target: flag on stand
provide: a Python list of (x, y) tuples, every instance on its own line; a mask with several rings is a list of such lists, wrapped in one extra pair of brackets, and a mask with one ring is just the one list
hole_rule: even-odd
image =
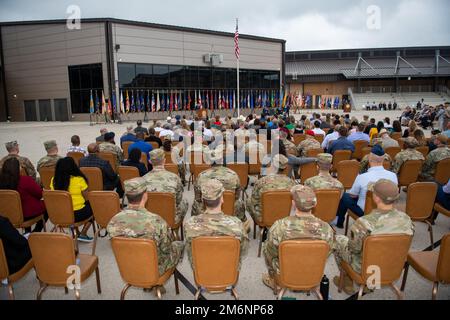
[(152, 95), (151, 106), (151, 111), (154, 112), (156, 111), (156, 107), (155, 100), (154, 91), (152, 91)]
[(156, 111), (160, 111), (161, 109), (160, 101), (159, 90), (157, 90), (156, 103)]
[(112, 111), (111, 98), (108, 99), (107, 108), (107, 112), (110, 116)]
[(102, 110), (101, 108), (101, 113), (105, 114), (106, 112), (106, 104), (103, 89), (102, 91), (101, 104)]
[(129, 113), (130, 111), (130, 102), (128, 93), (128, 89), (126, 92), (126, 105), (125, 103), (126, 109), (126, 113)]
[(239, 60), (240, 55), (239, 40), (238, 23), (237, 19), (236, 22), (236, 29), (234, 38), (235, 46), (235, 55), (238, 60)]
[(90, 92), (90, 103), (89, 105), (90, 109), (90, 113), (93, 114), (94, 112), (94, 103), (92, 93), (92, 89)]
[(125, 113), (125, 109), (123, 99), (123, 91), (120, 91), (120, 113)]
[(135, 106), (134, 97), (134, 93), (132, 89), (131, 94), (131, 99), (130, 108), (130, 112), (135, 112)]
[(113, 90), (112, 99), (113, 113), (116, 114), (117, 112), (116, 96), (114, 91)]

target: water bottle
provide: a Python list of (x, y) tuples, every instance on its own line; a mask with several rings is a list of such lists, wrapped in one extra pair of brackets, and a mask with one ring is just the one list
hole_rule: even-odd
[(324, 275), (321, 281), (320, 286), (320, 292), (323, 298), (323, 300), (328, 300), (329, 298), (329, 279)]

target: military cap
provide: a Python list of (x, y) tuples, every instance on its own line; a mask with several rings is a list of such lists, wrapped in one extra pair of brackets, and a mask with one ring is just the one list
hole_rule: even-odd
[(106, 134), (105, 132), (104, 139), (106, 141), (110, 141), (108, 140), (114, 139), (115, 135), (115, 133), (113, 132), (107, 132)]
[(126, 194), (131, 195), (138, 195), (146, 191), (147, 189), (146, 182), (144, 178), (139, 177), (137, 178), (129, 179), (124, 182), (124, 190)]
[(5, 146), (7, 150), (9, 150), (18, 146), (18, 145), (17, 141), (13, 141), (5, 143)]
[(50, 141), (46, 141), (44, 142), (44, 146), (46, 150), (46, 151), (50, 150), (55, 147), (57, 146), (57, 144), (55, 140), (48, 140)]
[(272, 162), (274, 166), (281, 170), (283, 170), (287, 167), (288, 161), (288, 157), (287, 159), (284, 155), (278, 154), (273, 157)]
[(377, 144), (373, 146), (371, 150), (371, 153), (375, 155), (380, 157), (385, 155), (385, 153), (383, 149), (380, 145)]
[(331, 164), (333, 159), (333, 156), (331, 154), (325, 153), (320, 153), (322, 154), (318, 154), (317, 158), (319, 163), (324, 164)]
[(398, 199), (400, 195), (397, 185), (391, 181), (386, 179), (380, 179), (374, 184), (368, 187), (368, 189), (374, 192), (383, 202), (388, 203), (392, 203)]
[(419, 144), (417, 140), (415, 139), (417, 138), (412, 137), (408, 137), (404, 139), (404, 143), (407, 148), (414, 148), (418, 147)]
[(205, 200), (209, 200), (213, 201), (219, 199), (222, 195), (224, 191), (224, 189), (223, 185), (219, 180), (215, 179), (211, 179), (204, 182), (201, 187), (202, 198)]
[(307, 186), (301, 185), (297, 185), (293, 187), (292, 186), (291, 192), (294, 201), (297, 208), (298, 209), (304, 211), (308, 211), (315, 207), (317, 203), (317, 199), (313, 189)]
[(160, 149), (154, 149), (149, 153), (150, 157), (150, 160), (153, 162), (161, 163), (165, 158), (165, 154), (164, 150)]

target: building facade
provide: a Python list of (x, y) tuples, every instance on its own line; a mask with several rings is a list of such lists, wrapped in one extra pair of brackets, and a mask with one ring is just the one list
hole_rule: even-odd
[[(231, 106), (233, 99), (236, 104), (236, 60), (234, 50), (234, 33), (229, 33), (114, 19), (81, 19), (81, 29), (68, 29), (65, 20), (0, 23), (1, 47), (1, 87), (0, 120), (23, 121), (50, 121), (89, 120), (93, 100), (95, 109), (104, 97), (120, 107), (120, 98), (126, 104), (126, 95), (136, 108), (152, 104), (151, 100), (177, 105), (178, 110), (185, 108), (189, 101), (192, 106), (198, 98), (205, 106), (218, 103), (220, 97)], [(240, 96), (279, 92), (284, 79), (285, 40), (240, 35)]]

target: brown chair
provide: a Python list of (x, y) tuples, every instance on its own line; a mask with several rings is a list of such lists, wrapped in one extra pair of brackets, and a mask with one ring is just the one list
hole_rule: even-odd
[(168, 164), (172, 164), (175, 162), (172, 159), (172, 152), (168, 151), (165, 151), (165, 163)]
[[(183, 220), (176, 223), (175, 219), (176, 213), (176, 199), (174, 194), (167, 192), (147, 192), (148, 199), (146, 203), (146, 209), (151, 212), (160, 216), (165, 220), (171, 229), (173, 234), (176, 239), (181, 239), (183, 242)], [(178, 230), (180, 230), (181, 238), (178, 234)]]
[(384, 150), (386, 154), (387, 154), (392, 158), (390, 159), (395, 159), (395, 157), (402, 149), (399, 147), (389, 147)]
[[(364, 211), (364, 215), (368, 215), (369, 214), (376, 208), (376, 204), (373, 200), (373, 192), (368, 190), (366, 193), (366, 198)], [(348, 210), (345, 223), (345, 229), (344, 234), (347, 235), (348, 231), (349, 223), (349, 219), (351, 218), (356, 221), (359, 217), (359, 216), (350, 210)]]
[(314, 136), (315, 139), (321, 144), (322, 144), (324, 139), (324, 135), (320, 134), (318, 134)]
[[(314, 291), (319, 299), (323, 300), (320, 290), (320, 284), (323, 277), (328, 254), (330, 249), (327, 242), (320, 240), (289, 240), (287, 241), (282, 241), (279, 247), (279, 257), (280, 273), (275, 275), (275, 280), (276, 284), (274, 292), (277, 296), (278, 300), (281, 300), (287, 288), (288, 289), (298, 291)], [(282, 287), (278, 294), (278, 287)]]
[(80, 163), (80, 161), (85, 156), (84, 153), (80, 152), (68, 152), (67, 155), (67, 157), (71, 157), (75, 162), (77, 165), (78, 167)]
[(102, 170), (100, 168), (96, 167), (81, 167), (80, 169), (81, 171), (86, 177), (88, 181), (89, 190), (92, 191), (104, 191)]
[(319, 154), (324, 153), (324, 149), (322, 148), (318, 148), (314, 149), (311, 149), (307, 151), (306, 152), (306, 156), (309, 157), (317, 157), (318, 155)]
[(127, 179), (128, 180), (139, 177), (139, 171), (136, 167), (126, 166), (119, 166), (118, 171), (118, 173), (120, 180), (121, 185), (123, 190), (124, 190), (124, 183)]
[(200, 173), (212, 167), (211, 166), (210, 164), (191, 164), (190, 167), (190, 175), (188, 183), (188, 190), (190, 190), (191, 181), (193, 184)]
[[(77, 228), (84, 225), (90, 221), (94, 222), (92, 217), (85, 220), (79, 222), (75, 222), (75, 218), (73, 209), (72, 200), (70, 193), (66, 191), (44, 190), (43, 192), (43, 196), (48, 215), (50, 220), (54, 226), (51, 232), (56, 232), (54, 231), (60, 230), (60, 232), (64, 232), (64, 229), (70, 229), (76, 241), (78, 237), (78, 232)], [(93, 226), (94, 234), (96, 231), (95, 224), (93, 222)]]
[(433, 251), (410, 252), (408, 255), (403, 278), (401, 291), (404, 291), (406, 283), (409, 265), (426, 279), (433, 282), (432, 296), (432, 300), (436, 300), (437, 296), (439, 283), (444, 284), (450, 284), (450, 234), (447, 234), (442, 238), (439, 252)]
[(97, 230), (94, 235), (94, 239), (93, 244), (92, 253), (94, 256), (96, 248), (97, 240), (101, 230), (106, 230), (107, 226), (110, 221), (115, 215), (121, 211), (120, 205), (120, 201), (119, 197), (117, 193), (113, 191), (90, 191), (88, 196), (89, 200), (93, 213), (95, 221), (97, 225)]
[(96, 155), (102, 159), (108, 161), (110, 164), (114, 172), (117, 172), (117, 168), (118, 166), (115, 154), (108, 152), (100, 152)]
[(369, 145), (368, 141), (362, 140), (357, 140), (353, 142), (353, 143), (355, 147), (355, 151), (353, 152), (352, 157), (354, 159), (361, 160), (363, 157), (363, 153), (362, 155), (363, 148), (369, 147), (367, 146)]
[(164, 166), (166, 170), (171, 172), (177, 175), (178, 177), (179, 173), (178, 166), (177, 164), (165, 164)]
[(407, 192), (406, 207), (405, 211), (410, 217), (413, 221), (418, 222), (422, 222), (427, 224), (430, 237), (431, 246), (434, 247), (433, 232), (432, 223), (430, 222), (430, 218), (432, 215), (436, 197), (438, 187), (436, 183), (430, 182), (417, 182), (409, 185)]
[[(198, 170), (204, 168), (206, 168), (206, 162), (203, 156), (203, 152), (190, 152), (190, 155), (186, 154), (186, 156), (189, 162), (189, 169), (190, 173), (188, 181), (188, 190), (190, 190), (190, 185), (194, 183), (196, 176), (195, 174), (199, 174)], [(210, 167), (210, 164), (207, 164), (208, 168)], [(195, 167), (195, 166), (198, 166), (197, 171)]]
[(243, 197), (244, 197), (245, 191), (247, 188), (249, 180), (249, 164), (245, 163), (228, 163), (230, 164), (226, 164), (226, 167), (236, 172), (239, 177), (240, 183), (241, 188)]
[(317, 203), (316, 207), (312, 209), (313, 215), (325, 222), (330, 223), (336, 218), (336, 214), (338, 209), (341, 196), (340, 190), (334, 189), (315, 190), (316, 197), (317, 199)]
[(438, 203), (435, 203), (434, 208), (434, 209), (437, 213), (441, 213), (448, 217), (450, 217), (450, 210), (448, 210)]
[(391, 168), (391, 162), (389, 160), (385, 159), (383, 162), (383, 167), (384, 169), (389, 171)]
[(233, 191), (226, 190), (223, 194), (223, 199), (224, 201), (222, 205), (222, 210), (225, 215), (234, 216), (235, 216), (234, 208), (235, 204), (235, 192)]
[(352, 156), (352, 152), (349, 150), (338, 150), (334, 152), (333, 157), (333, 166), (332, 171), (335, 172), (338, 165), (341, 161), (350, 160)]
[(342, 291), (344, 279), (344, 274), (346, 274), (355, 282), (360, 286), (357, 299), (361, 298), (365, 287), (373, 274), (373, 270), (372, 266), (377, 266), (380, 271), (380, 286), (389, 286), (394, 290), (399, 300), (403, 299), (403, 294), (394, 284), (400, 277), (407, 258), (408, 253), (412, 239), (412, 236), (401, 234), (391, 234), (387, 235), (376, 235), (368, 236), (364, 241), (362, 252), (361, 273), (358, 273), (352, 269), (351, 265), (342, 260), (342, 269), (340, 275), (340, 284), (338, 292)]
[(54, 177), (55, 173), (55, 167), (43, 167), (39, 169), (39, 171), (40, 179), (44, 189), (50, 190), (51, 179)]
[(361, 159), (362, 159), (367, 155), (371, 153), (371, 149), (373, 148), (370, 147), (364, 147), (363, 149), (362, 147), (361, 154)]
[(147, 170), (148, 168), (148, 158), (146, 153), (142, 152), (141, 151), (141, 155), (140, 162), (144, 164), (146, 168)]
[(0, 279), (6, 279), (7, 281), (8, 294), (10, 300), (15, 300), (13, 288), (13, 284), (21, 279), (33, 268), (34, 264), (32, 258), (18, 271), (12, 274), (10, 274), (6, 258), (5, 252), (2, 241), (0, 238)]
[(308, 179), (312, 177), (316, 176), (320, 173), (319, 172), (316, 162), (312, 162), (301, 166), (299, 170), (299, 174), (301, 182), (303, 183)]
[[(57, 233), (32, 233), (29, 238), (29, 243), (34, 263), (35, 272), (40, 283), (40, 288), (37, 294), (37, 300), (41, 300), (43, 292), (47, 289), (48, 286), (63, 287), (67, 290), (68, 281), (71, 274), (66, 271), (71, 266), (78, 266), (80, 270), (80, 284), (89, 278), (95, 272), (96, 276), (97, 288), (98, 293), (101, 294), (101, 288), (99, 271), (98, 266), (98, 257), (94, 255), (81, 254), (75, 255), (74, 241), (71, 237), (65, 234)], [(78, 301), (80, 298), (80, 293), (75, 284), (75, 296)]]
[(449, 158), (441, 160), (437, 163), (434, 178), (435, 181), (442, 185), (448, 184), (447, 183), (450, 178), (450, 158)]
[(258, 175), (258, 177), (261, 173), (261, 169), (262, 165), (261, 161), (261, 157), (259, 153), (256, 153), (256, 158), (254, 154), (248, 155), (249, 157), (249, 159), (256, 159), (256, 163), (250, 163), (255, 161), (250, 161), (250, 162), (248, 170), (248, 175)]
[(423, 162), (422, 160), (406, 160), (402, 165), (399, 171), (398, 176), (398, 182), (399, 188), (404, 187), (408, 187), (410, 184), (418, 181), (418, 178), (422, 168)]
[(122, 143), (121, 147), (123, 151), (124, 155), (124, 159), (128, 159), (129, 157), (129, 146), (135, 142), (130, 141), (126, 141)]
[(402, 133), (400, 132), (392, 132), (390, 135), (392, 139), (397, 140), (398, 140), (402, 138)]
[(302, 141), (306, 139), (306, 135), (304, 134), (294, 134), (293, 139), (294, 137), (294, 144), (298, 146), (298, 144), (302, 142)]
[(360, 163), (356, 160), (344, 160), (340, 162), (339, 163), (336, 168), (337, 174), (337, 179), (344, 185), (344, 189), (349, 189), (352, 187), (355, 180), (359, 173), (360, 167)]
[(121, 293), (121, 300), (124, 300), (126, 293), (131, 286), (147, 289), (156, 287), (158, 299), (162, 298), (160, 287), (169, 279), (172, 274), (174, 275), (176, 294), (179, 294), (179, 290), (177, 274), (175, 268), (168, 269), (163, 275), (159, 275), (158, 262), (158, 254), (157, 247), (154, 240), (117, 237), (111, 239), (111, 244), (121, 277), (126, 284)]
[(15, 228), (20, 228), (24, 229), (32, 226), (42, 219), (44, 231), (46, 231), (46, 228), (44, 215), (40, 215), (26, 221), (24, 219), (22, 208), (20, 195), (17, 191), (13, 190), (0, 190), (0, 215), (8, 219)]
[(197, 300), (201, 293), (202, 289), (216, 293), (226, 291), (230, 286), (232, 295), (238, 300), (239, 298), (235, 288), (238, 281), (239, 273), (240, 245), (240, 241), (234, 237), (222, 236), (220, 237), (198, 237), (192, 240), (192, 259), (193, 263), (194, 279), (198, 289), (194, 299)]
[(427, 146), (418, 146), (420, 147), (416, 147), (415, 150), (418, 151), (423, 154), (424, 158), (426, 159), (427, 156), (429, 152), (429, 147)]
[(152, 144), (151, 145), (153, 149), (153, 150), (158, 149), (160, 148), (158, 143), (156, 141), (152, 141), (148, 143)]
[(256, 238), (256, 228), (257, 224), (261, 229), (260, 234), (260, 238), (258, 250), (258, 257), (261, 257), (261, 252), (264, 232), (270, 228), (277, 220), (284, 218), (290, 215), (292, 204), (292, 198), (291, 194), (289, 190), (278, 190), (276, 191), (263, 191), (261, 198), (261, 221), (254, 221), (254, 238)]

